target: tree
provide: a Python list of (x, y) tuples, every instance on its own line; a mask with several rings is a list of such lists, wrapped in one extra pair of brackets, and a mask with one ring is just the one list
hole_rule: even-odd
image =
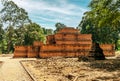
[(67, 26), (59, 22), (55, 24), (56, 30), (54, 32), (56, 33), (61, 29)]
[(91, 11), (86, 14), (88, 14), (92, 15), (93, 18), (95, 18), (96, 22), (94, 21), (97, 26), (100, 27), (105, 25), (106, 27), (106, 25), (112, 27), (116, 28), (119, 27), (120, 23), (119, 25), (120, 13), (120, 0), (92, 0), (89, 6), (91, 9)]
[(15, 33), (14, 34), (14, 29), (18, 27), (22, 27), (25, 25), (23, 24), (30, 23), (31, 22), (26, 11), (22, 8), (20, 8), (12, 1), (6, 0), (2, 0), (3, 9), (0, 11), (0, 15), (2, 22), (3, 25), (6, 26), (6, 31), (7, 35), (6, 33), (7, 41), (7, 45), (8, 49), (7, 50), (9, 54), (10, 50), (10, 47), (13, 46), (12, 40), (13, 41), (12, 39), (15, 39), (11, 37), (14, 37)]
[(52, 35), (53, 33), (53, 29), (48, 29), (42, 28), (45, 35)]
[(0, 14), (3, 23), (7, 24), (7, 27), (13, 26), (14, 27), (22, 27), (25, 23), (29, 23), (30, 21), (29, 16), (28, 18), (28, 13), (22, 8), (18, 7), (13, 1), (5, 0), (2, 1), (3, 8), (0, 12), (1, 16)]
[(24, 26), (26, 30), (24, 40), (24, 45), (32, 45), (34, 41), (40, 41), (44, 42), (45, 41), (45, 37), (44, 33), (42, 29), (39, 25), (35, 23), (32, 23)]
[(2, 43), (4, 31), (2, 27), (2, 24), (0, 19), (0, 54), (2, 51)]
[(112, 43), (117, 44), (118, 36), (118, 35), (120, 31), (120, 20), (119, 22), (120, 18), (120, 0), (92, 0), (89, 6), (92, 9), (89, 11), (84, 13), (83, 19), (82, 20), (79, 25), (79, 29), (83, 29), (80, 31), (83, 33), (91, 33), (93, 36), (93, 41), (99, 43)]
[(0, 41), (2, 41), (4, 32), (4, 29), (3, 31), (1, 20), (0, 21)]

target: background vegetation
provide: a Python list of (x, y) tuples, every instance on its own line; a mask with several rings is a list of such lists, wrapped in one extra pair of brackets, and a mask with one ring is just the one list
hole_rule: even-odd
[(93, 42), (102, 43), (109, 43), (107, 44), (111, 43), (116, 45), (116, 49), (118, 49), (118, 42), (120, 30), (120, 0), (92, 0), (90, 4), (89, 3), (90, 11), (84, 13), (84, 15), (81, 22), (80, 23), (78, 28), (81, 29), (81, 33), (91, 33), (93, 37)]

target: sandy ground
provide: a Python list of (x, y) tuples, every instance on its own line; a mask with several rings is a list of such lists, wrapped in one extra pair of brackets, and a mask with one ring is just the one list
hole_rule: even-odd
[(3, 64), (2, 60), (1, 62), (0, 60), (0, 69)]
[(59, 58), (40, 59), (39, 59), (35, 61), (24, 61), (22, 62), (24, 65), (31, 73), (36, 79), (38, 81), (120, 81), (120, 59), (111, 59), (103, 61), (84, 62), (80, 62), (79, 63), (78, 58), (63, 58), (59, 57)]
[(19, 61), (24, 60), (30, 60), (28, 59), (21, 59), (23, 58), (19, 59), (20, 58), (16, 59), (14, 59), (13, 60), (12, 55), (5, 55), (7, 56), (3, 55), (2, 56), (1, 58), (0, 56), (0, 61), (4, 62), (3, 63), (1, 67), (0, 68), (0, 81), (32, 81), (30, 77), (28, 75), (26, 71), (25, 73), (25, 71), (19, 62)]
[(79, 63), (78, 58), (64, 58), (60, 57), (44, 59), (40, 59), (27, 61), (22, 61), (22, 63), (25, 67), (25, 68), (29, 70), (29, 71), (34, 77), (37, 81), (120, 81), (120, 51), (117, 51), (115, 57), (108, 57), (107, 60), (101, 61), (82, 62), (80, 62)]
[(120, 52), (116, 52), (116, 56), (111, 58), (109, 58), (109, 60), (102, 61), (84, 62), (80, 62), (79, 63), (78, 58), (64, 58), (60, 57), (44, 59), (37, 59), (37, 60), (34, 58), (15, 58), (13, 59), (11, 54), (5, 55), (0, 55), (0, 81), (32, 81), (31, 79), (23, 68), (20, 63), (21, 60), (22, 62), (22, 63), (25, 67), (34, 77), (37, 81), (120, 81)]

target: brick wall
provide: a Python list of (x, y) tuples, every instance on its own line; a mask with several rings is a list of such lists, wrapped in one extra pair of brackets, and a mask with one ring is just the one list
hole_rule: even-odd
[[(57, 56), (68, 57), (76, 57), (84, 55), (85, 56), (89, 56), (89, 53), (92, 47), (92, 35), (90, 34), (80, 34), (79, 30), (72, 28), (64, 28), (60, 30), (57, 34), (53, 35), (51, 35), (47, 36), (47, 39), (46, 44), (41, 43), (43, 42), (35, 41), (33, 44), (33, 46), (15, 46), (14, 57), (38, 57), (45, 58)], [(103, 44), (99, 46), (102, 48), (105, 55), (106, 56), (113, 56), (115, 55), (115, 51), (114, 46), (113, 44)]]
[(103, 48), (103, 52), (106, 57), (111, 56), (115, 56), (115, 45), (113, 44), (101, 44), (100, 46), (102, 50)]
[(27, 46), (15, 46), (14, 49), (15, 49), (14, 52), (14, 57), (27, 57)]

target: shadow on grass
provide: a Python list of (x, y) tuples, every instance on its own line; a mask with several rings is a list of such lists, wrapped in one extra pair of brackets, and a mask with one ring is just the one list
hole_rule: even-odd
[(100, 60), (89, 62), (89, 66), (88, 64), (87, 66), (93, 69), (97, 69), (109, 71), (112, 72), (110, 71), (115, 71), (120, 70), (120, 59), (110, 59), (106, 60)]

